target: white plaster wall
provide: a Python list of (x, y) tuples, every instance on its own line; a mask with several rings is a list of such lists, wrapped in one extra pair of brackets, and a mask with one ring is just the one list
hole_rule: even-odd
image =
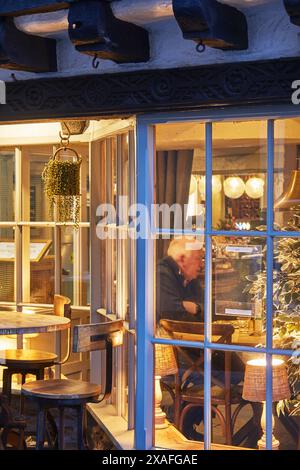
[[(249, 48), (245, 51), (224, 52), (210, 48), (206, 49), (205, 53), (200, 54), (195, 51), (195, 42), (184, 40), (175, 18), (155, 22), (145, 25), (150, 34), (151, 52), (151, 58), (148, 63), (136, 64), (125, 64), (119, 65), (109, 61), (99, 60), (99, 69), (95, 70), (92, 67), (92, 58), (76, 52), (68, 37), (66, 31), (57, 42), (58, 68), (58, 73), (36, 74), (14, 71), (16, 79), (28, 79), (45, 77), (68, 76), (97, 73), (98, 74), (158, 68), (167, 68), (227, 62), (245, 61), (296, 56), (300, 55), (300, 28), (292, 24), (284, 8), (282, 0), (273, 0), (267, 4), (255, 6), (240, 8), (247, 17), (249, 33)], [(0, 79), (8, 81), (12, 80), (11, 71), (0, 70)]]

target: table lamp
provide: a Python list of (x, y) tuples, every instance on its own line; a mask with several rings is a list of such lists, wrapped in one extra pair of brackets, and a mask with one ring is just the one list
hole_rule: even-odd
[(168, 427), (168, 423), (166, 420), (166, 414), (162, 411), (161, 407), (162, 393), (160, 383), (160, 379), (165, 376), (178, 374), (178, 369), (174, 351), (172, 346), (168, 345), (156, 344), (155, 347), (155, 429), (162, 429)]
[[(246, 365), (242, 399), (253, 402), (263, 402), (263, 409), (261, 421), (261, 424), (263, 435), (258, 442), (258, 446), (259, 450), (266, 450), (266, 368), (266, 363), (265, 359), (255, 359), (247, 362)], [(286, 365), (282, 359), (273, 358), (272, 363), (273, 390), (272, 401), (273, 402), (289, 398), (290, 394)], [(278, 450), (279, 446), (279, 442), (272, 433), (272, 450)], [(272, 431), (274, 427), (274, 418), (272, 414)]]

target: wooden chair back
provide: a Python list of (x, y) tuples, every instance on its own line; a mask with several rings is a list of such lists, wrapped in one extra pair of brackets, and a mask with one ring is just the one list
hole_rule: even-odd
[(98, 350), (106, 350), (106, 377), (104, 394), (101, 401), (110, 397), (112, 388), (112, 379), (113, 359), (112, 354), (113, 348), (123, 344), (123, 320), (117, 320), (108, 322), (96, 324), (78, 325), (74, 326), (73, 333), (73, 352), (88, 352)]
[(54, 297), (54, 303), (53, 301), (54, 307), (54, 315), (71, 319), (71, 300), (67, 297), (61, 295), (55, 294)]

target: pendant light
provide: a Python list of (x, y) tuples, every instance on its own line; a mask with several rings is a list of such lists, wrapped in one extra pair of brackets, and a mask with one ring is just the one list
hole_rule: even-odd
[(245, 184), (243, 180), (239, 177), (228, 177), (224, 182), (224, 191), (225, 195), (229, 198), (236, 199), (242, 196), (245, 190)]
[(265, 183), (263, 179), (261, 178), (256, 177), (252, 177), (246, 182), (245, 187), (245, 191), (248, 196), (253, 199), (257, 199), (262, 197), (264, 193), (264, 187)]

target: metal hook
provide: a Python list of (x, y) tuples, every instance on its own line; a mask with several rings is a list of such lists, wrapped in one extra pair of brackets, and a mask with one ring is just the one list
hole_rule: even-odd
[(95, 54), (92, 62), (92, 65), (94, 69), (97, 69), (99, 65), (99, 60), (97, 60), (97, 54)]
[(196, 50), (198, 53), (202, 53), (204, 52), (206, 48), (205, 43), (204, 45), (201, 39), (200, 41), (196, 46)]
[(67, 131), (66, 135), (61, 132), (63, 131), (59, 131), (59, 136), (61, 140), (61, 145), (65, 147), (69, 145), (69, 141), (71, 134), (70, 130), (66, 122), (64, 122), (64, 126), (66, 127)]

